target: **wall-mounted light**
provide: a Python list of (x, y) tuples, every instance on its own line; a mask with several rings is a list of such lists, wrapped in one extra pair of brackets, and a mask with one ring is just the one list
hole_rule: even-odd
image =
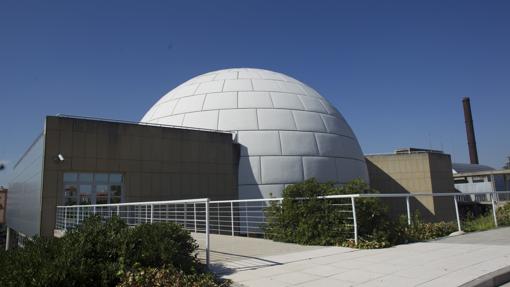
[(63, 162), (65, 160), (64, 156), (60, 153), (55, 157), (55, 161), (58, 163)]

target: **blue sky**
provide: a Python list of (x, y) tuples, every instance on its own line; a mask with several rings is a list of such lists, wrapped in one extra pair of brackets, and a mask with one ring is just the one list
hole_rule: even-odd
[(464, 96), (471, 96), (480, 162), (501, 168), (510, 152), (510, 134), (507, 129), (510, 101), (510, 1), (196, 1), (17, 1), (1, 0), (0, 5), (0, 160), (7, 162), (7, 170), (0, 172), (0, 185), (7, 183), (8, 170), (42, 130), (44, 116), (58, 113), (137, 121), (159, 97), (180, 83), (194, 76), (216, 69), (234, 67), (257, 67), (283, 72), (314, 87), (341, 111), (355, 131), (365, 153), (383, 153), (407, 146), (441, 149), (452, 155), (455, 162), (468, 162), (468, 155), (461, 101)]

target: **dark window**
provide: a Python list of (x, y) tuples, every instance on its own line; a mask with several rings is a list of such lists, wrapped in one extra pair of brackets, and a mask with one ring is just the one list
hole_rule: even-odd
[(122, 182), (123, 178), (122, 174), (116, 173), (64, 173), (63, 177), (64, 181), (64, 205), (74, 205), (78, 204), (82, 205), (95, 204), (99, 204), (118, 203), (122, 202)]

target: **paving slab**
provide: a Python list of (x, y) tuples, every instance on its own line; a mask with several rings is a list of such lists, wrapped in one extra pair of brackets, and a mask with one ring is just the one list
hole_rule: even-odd
[[(467, 234), (426, 242), (395, 246), (391, 248), (372, 250), (362, 250), (338, 247), (302, 246), (294, 244), (281, 243), (263, 239), (234, 237), (219, 235), (211, 235), (211, 269), (222, 277), (232, 279), (237, 286), (420, 286), (459, 286), (510, 265), (510, 228), (500, 228), (493, 230)], [(193, 234), (200, 243), (205, 239), (202, 234)]]

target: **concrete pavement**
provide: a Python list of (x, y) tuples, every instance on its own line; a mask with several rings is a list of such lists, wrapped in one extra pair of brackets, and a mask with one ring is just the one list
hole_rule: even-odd
[[(501, 228), (494, 230), (468, 234), (434, 241), (402, 245), (386, 249), (364, 250), (336, 247), (301, 246), (293, 244), (278, 243), (267, 240), (216, 235), (211, 237), (211, 254), (212, 270), (225, 278), (231, 279), (239, 286), (262, 286), (266, 287), (277, 286), (459, 286), (502, 268), (510, 265), (510, 228)], [(195, 234), (199, 242), (203, 242), (203, 236)]]

